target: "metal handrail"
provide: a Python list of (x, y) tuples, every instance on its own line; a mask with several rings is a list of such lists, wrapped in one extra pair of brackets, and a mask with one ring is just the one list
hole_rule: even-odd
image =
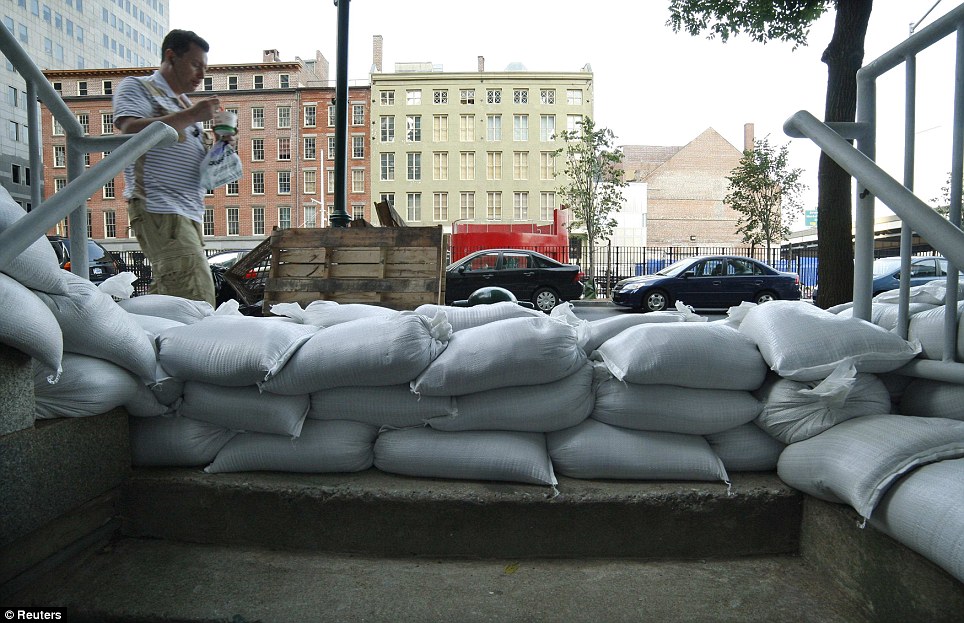
[[(0, 26), (0, 50), (26, 81), (28, 97), (28, 138), (29, 160), (33, 175), (32, 202), (37, 207), (0, 234), (0, 268), (4, 267), (30, 245), (64, 218), (70, 216), (71, 270), (78, 275), (89, 279), (87, 248), (87, 215), (86, 200), (123, 170), (126, 166), (154, 147), (176, 143), (178, 134), (175, 129), (161, 122), (155, 122), (137, 134), (99, 137), (87, 137), (75, 116), (16, 39), (6, 28)], [(64, 130), (66, 139), (68, 184), (45, 202), (41, 203), (42, 166), (39, 111), (35, 103), (38, 99), (47, 107)], [(83, 155), (93, 151), (109, 151), (108, 156), (89, 169), (84, 166)]]

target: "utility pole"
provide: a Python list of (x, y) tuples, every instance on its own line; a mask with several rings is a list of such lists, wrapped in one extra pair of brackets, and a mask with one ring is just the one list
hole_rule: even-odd
[(335, 99), (335, 156), (334, 207), (330, 216), (331, 227), (347, 227), (351, 219), (347, 211), (348, 198), (347, 193), (348, 99), (348, 42), (349, 8), (350, 0), (333, 0), (338, 9), (337, 24), (336, 94)]

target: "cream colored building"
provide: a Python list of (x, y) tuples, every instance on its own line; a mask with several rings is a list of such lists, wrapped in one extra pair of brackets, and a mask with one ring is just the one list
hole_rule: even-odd
[(564, 168), (563, 155), (553, 155), (563, 144), (554, 135), (574, 127), (584, 116), (593, 116), (593, 74), (588, 65), (575, 72), (533, 72), (516, 63), (501, 71), (486, 71), (483, 57), (479, 57), (477, 72), (446, 72), (431, 63), (399, 63), (392, 74), (379, 71), (380, 61), (377, 56), (371, 75), (372, 148), (371, 152), (372, 200), (388, 200), (409, 226), (441, 225), (449, 232), (453, 221), (496, 224), (527, 223), (548, 224), (558, 203), (558, 174)]

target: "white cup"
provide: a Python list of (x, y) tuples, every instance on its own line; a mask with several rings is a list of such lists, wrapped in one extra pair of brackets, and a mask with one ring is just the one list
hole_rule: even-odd
[(215, 133), (222, 136), (237, 134), (237, 114), (232, 111), (223, 110), (218, 112), (214, 117), (213, 124), (213, 128)]

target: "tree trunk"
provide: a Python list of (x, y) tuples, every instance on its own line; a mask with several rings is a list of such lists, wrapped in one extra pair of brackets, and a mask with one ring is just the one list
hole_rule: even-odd
[[(819, 305), (824, 308), (852, 300), (853, 296), (853, 261), (851, 177), (824, 153), (820, 155), (818, 173), (818, 248), (819, 284), (820, 288)], [(874, 0), (838, 0), (833, 38), (821, 57), (828, 67), (828, 81), (824, 121), (854, 122), (856, 113), (856, 73), (863, 63), (865, 37)]]

